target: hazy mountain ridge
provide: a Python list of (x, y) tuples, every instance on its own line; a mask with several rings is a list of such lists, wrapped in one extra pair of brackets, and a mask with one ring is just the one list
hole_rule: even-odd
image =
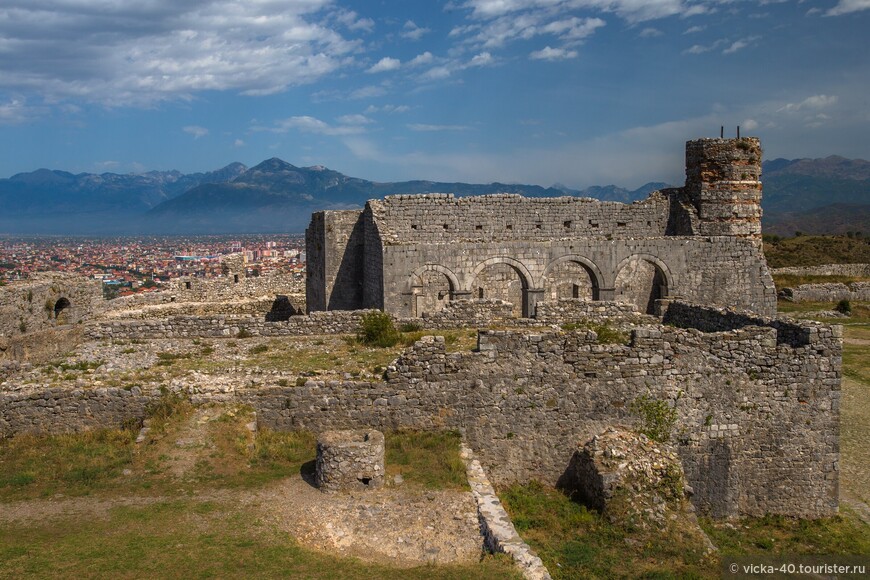
[[(60, 234), (303, 232), (312, 211), (361, 207), (367, 200), (393, 194), (448, 192), (461, 196), (497, 193), (517, 193), (534, 198), (568, 195), (628, 203), (644, 198), (652, 191), (669, 187), (666, 183), (649, 183), (633, 191), (613, 185), (573, 189), (560, 184), (549, 187), (501, 183), (475, 184), (418, 180), (399, 182), (375, 182), (348, 176), (322, 166), (298, 167), (275, 157), (250, 168), (236, 162), (213, 172), (186, 174), (176, 171), (153, 171), (141, 174), (80, 174), (44, 169), (0, 179), (0, 232)], [(773, 160), (764, 162), (764, 228), (795, 229), (812, 232), (829, 225), (839, 230), (859, 230), (866, 213), (862, 208), (870, 199), (870, 162), (833, 156), (821, 159)], [(840, 204), (827, 212), (827, 220), (816, 219), (822, 207)]]

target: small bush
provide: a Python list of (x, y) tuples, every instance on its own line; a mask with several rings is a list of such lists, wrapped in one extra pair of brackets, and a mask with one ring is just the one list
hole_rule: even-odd
[(849, 300), (844, 299), (839, 301), (837, 305), (835, 306), (834, 310), (843, 314), (850, 315), (852, 312), (852, 308), (851, 304)]
[(631, 412), (638, 416), (640, 421), (637, 431), (660, 443), (667, 443), (677, 419), (676, 409), (669, 406), (666, 401), (655, 399), (646, 395), (642, 395), (633, 401), (630, 407)]
[(422, 330), (422, 325), (417, 322), (406, 322), (400, 326), (400, 331), (404, 333), (416, 332)]
[(400, 334), (395, 327), (392, 318), (386, 313), (379, 311), (374, 311), (363, 315), (357, 335), (357, 340), (363, 344), (371, 346), (386, 347), (391, 347), (397, 344), (400, 338)]
[(264, 344), (260, 344), (262, 345), (257, 345), (249, 349), (248, 352), (249, 355), (255, 355), (263, 353), (268, 351), (269, 347)]
[(249, 338), (253, 337), (253, 334), (245, 328), (243, 326), (236, 335), (236, 338), (240, 339)]

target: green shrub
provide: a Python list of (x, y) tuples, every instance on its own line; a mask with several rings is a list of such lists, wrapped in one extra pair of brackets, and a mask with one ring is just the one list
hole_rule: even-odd
[(363, 315), (357, 334), (357, 340), (363, 344), (371, 346), (386, 347), (391, 347), (397, 344), (400, 338), (400, 335), (395, 326), (391, 317), (387, 314), (381, 311), (374, 311)]
[(250, 338), (254, 335), (244, 327), (239, 330), (239, 331), (235, 337), (239, 339)]
[(667, 443), (677, 419), (676, 409), (669, 406), (666, 401), (655, 399), (647, 395), (642, 395), (633, 401), (630, 407), (631, 412), (638, 416), (640, 421), (637, 431), (660, 443)]
[(838, 312), (848, 315), (852, 313), (852, 308), (851, 304), (849, 300), (843, 299), (838, 302), (834, 309)]
[(248, 355), (255, 355), (263, 353), (268, 351), (269, 349), (268, 345), (262, 344), (253, 347), (248, 350)]
[(404, 333), (416, 332), (422, 330), (422, 325), (417, 322), (406, 322), (400, 326), (400, 331)]

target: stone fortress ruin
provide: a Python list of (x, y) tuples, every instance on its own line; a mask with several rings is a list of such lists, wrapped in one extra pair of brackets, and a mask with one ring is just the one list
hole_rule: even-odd
[[(183, 390), (198, 402), (229, 399), (253, 406), (260, 426), (284, 430), (459, 430), (494, 483), (537, 480), (556, 485), (563, 479), (577, 445), (613, 425), (632, 425), (632, 403), (642, 396), (666, 403), (678, 415), (672, 437), (699, 512), (718, 517), (775, 513), (804, 517), (830, 516), (838, 510), (839, 430), (842, 327), (776, 317), (776, 293), (761, 249), (761, 149), (757, 138), (696, 140), (686, 144), (686, 186), (652, 193), (646, 200), (628, 205), (573, 198), (529, 199), (507, 194), (457, 199), (448, 194), (391, 197), (368, 202), (363, 211), (330, 211), (314, 213), (307, 234), (306, 314), (277, 320), (227, 314), (98, 319), (85, 324), (91, 341), (169, 338), (233, 338), (242, 330), (257, 337), (354, 333), (366, 309), (383, 309), (398, 322), (413, 322), (427, 329), (480, 327), (474, 352), (450, 352), (443, 337), (424, 337), (388, 366), (382, 380), (322, 380), (306, 377), (214, 390), (200, 383)], [(146, 407), (161, 395), (159, 385), (66, 389), (11, 385), (0, 391), (0, 435), (71, 430), (116, 424), (144, 415)], [(605, 341), (588, 322), (609, 322), (625, 331), (625, 340)]]
[(402, 317), (422, 317), (439, 311), (450, 301), (462, 299), (499, 299), (512, 303), (516, 317), (535, 317), (537, 303), (569, 298), (633, 303), (642, 312), (653, 313), (656, 299), (676, 297), (701, 304), (728, 306), (772, 316), (776, 310), (776, 292), (761, 249), (761, 149), (757, 138), (703, 139), (686, 144), (686, 186), (652, 193), (646, 200), (627, 205), (584, 198), (526, 198), (508, 193), (455, 199), (451, 194), (400, 195), (369, 201), (363, 211), (323, 211), (313, 215), (306, 237), (308, 264), (306, 299), (308, 311), (378, 308)]

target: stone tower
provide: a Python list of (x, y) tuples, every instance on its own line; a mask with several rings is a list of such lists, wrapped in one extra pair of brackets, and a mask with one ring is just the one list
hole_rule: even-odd
[(759, 139), (750, 137), (733, 139), (700, 139), (686, 142), (686, 177), (685, 192), (697, 210), (700, 222), (698, 234), (702, 236), (732, 236), (761, 239), (761, 207), (762, 185), (760, 180), (761, 170), (761, 148)]

